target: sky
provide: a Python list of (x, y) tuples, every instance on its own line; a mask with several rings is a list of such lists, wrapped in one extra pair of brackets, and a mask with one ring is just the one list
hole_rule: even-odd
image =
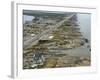
[(23, 16), (23, 21), (25, 24), (25, 21), (32, 21), (34, 18), (34, 16), (24, 15)]

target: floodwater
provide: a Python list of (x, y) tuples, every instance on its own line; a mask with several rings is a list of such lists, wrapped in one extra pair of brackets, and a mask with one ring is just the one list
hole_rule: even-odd
[(80, 29), (81, 33), (82, 31), (83, 36), (89, 40), (91, 40), (91, 14), (82, 13), (78, 13), (77, 16)]
[(72, 55), (72, 56), (76, 56), (89, 57), (91, 56), (91, 53), (90, 48), (87, 48), (88, 45), (91, 46), (91, 42), (90, 44), (91, 40), (91, 14), (86, 14), (78, 13), (77, 16), (78, 21), (80, 29), (81, 34), (82, 32), (83, 37), (89, 40), (89, 43), (86, 43), (85, 45), (78, 48), (70, 49), (72, 50), (67, 50), (66, 53)]

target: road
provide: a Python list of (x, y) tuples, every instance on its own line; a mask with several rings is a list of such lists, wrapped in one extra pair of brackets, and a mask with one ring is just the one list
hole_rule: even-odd
[(37, 43), (40, 39), (44, 39), (45, 36), (49, 36), (52, 32), (53, 31), (54, 31), (59, 27), (66, 21), (67, 21), (75, 15), (76, 14), (73, 14), (68, 17), (65, 17), (65, 19), (56, 24), (52, 26), (49, 25), (50, 29), (48, 29), (44, 31), (40, 34), (35, 35), (34, 37), (25, 41), (24, 42), (24, 48), (27, 48), (33, 45), (37, 44)]

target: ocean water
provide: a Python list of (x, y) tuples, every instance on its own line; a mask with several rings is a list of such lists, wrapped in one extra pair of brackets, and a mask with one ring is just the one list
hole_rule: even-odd
[[(89, 40), (89, 43), (85, 43), (85, 45), (80, 47), (69, 50), (65, 51), (67, 52), (67, 54), (74, 56), (86, 57), (90, 57), (91, 55), (91, 50), (90, 52), (91, 47), (91, 14), (78, 13), (77, 16), (78, 24), (79, 22), (80, 32), (82, 33), (83, 37)], [(87, 46), (88, 44), (90, 47), (88, 49)]]
[(83, 37), (88, 38), (86, 39), (91, 40), (91, 14), (79, 13), (78, 12), (77, 16), (80, 29), (81, 33), (82, 33)]

